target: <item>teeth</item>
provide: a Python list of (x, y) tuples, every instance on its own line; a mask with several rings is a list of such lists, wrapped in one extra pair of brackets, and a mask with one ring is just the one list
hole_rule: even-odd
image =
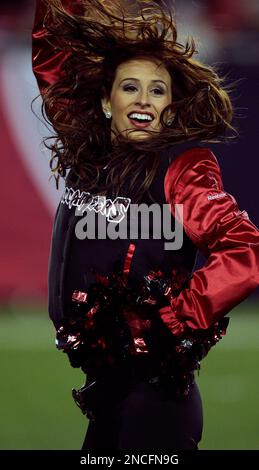
[(133, 113), (129, 115), (129, 118), (134, 119), (142, 120), (145, 121), (143, 120), (147, 121), (145, 120), (151, 121), (153, 120), (151, 116), (147, 114), (146, 114)]

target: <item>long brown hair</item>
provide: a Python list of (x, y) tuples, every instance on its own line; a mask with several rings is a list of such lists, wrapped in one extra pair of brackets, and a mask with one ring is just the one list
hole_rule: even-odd
[[(197, 140), (208, 142), (225, 139), (230, 131), (234, 131), (231, 124), (233, 112), (232, 103), (220, 77), (212, 67), (203, 64), (193, 58), (197, 52), (193, 39), (183, 44), (178, 42), (176, 26), (172, 15), (164, 5), (162, 9), (156, 1), (129, 1), (126, 9), (122, 1), (99, 0), (83, 0), (70, 2), (69, 10), (63, 6), (61, 0), (48, 0), (48, 10), (44, 23), (49, 33), (48, 40), (58, 49), (69, 52), (64, 65), (64, 72), (57, 82), (48, 88), (43, 95), (43, 110), (45, 118), (50, 120), (55, 130), (54, 142), (45, 141), (46, 146), (52, 150), (51, 167), (57, 182), (60, 176), (65, 177), (67, 169), (72, 168), (78, 185), (93, 191), (99, 188), (99, 192), (111, 187), (114, 195), (118, 195), (122, 187), (127, 183), (137, 202), (151, 184), (159, 163), (161, 151), (177, 143), (190, 140)], [(127, 139), (121, 135), (116, 138), (116, 145), (111, 144), (111, 134), (110, 121), (105, 118), (101, 105), (101, 97), (109, 95), (118, 65), (128, 60), (138, 58), (150, 58), (164, 65), (172, 77), (173, 89), (173, 102), (161, 115), (162, 130), (158, 133), (152, 133), (144, 140)], [(106, 181), (101, 187), (100, 170), (104, 165), (108, 165)], [(169, 111), (172, 118), (170, 126), (165, 118)]]

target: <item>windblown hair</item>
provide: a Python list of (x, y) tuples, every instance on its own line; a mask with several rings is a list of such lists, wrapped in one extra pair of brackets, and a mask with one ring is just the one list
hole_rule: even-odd
[[(72, 168), (78, 184), (94, 192), (97, 187), (99, 193), (110, 187), (114, 195), (118, 195), (122, 187), (127, 183), (137, 202), (150, 186), (159, 163), (161, 151), (177, 143), (190, 140), (197, 140), (205, 142), (218, 141), (226, 138), (234, 129), (231, 124), (233, 112), (232, 104), (223, 82), (214, 69), (199, 62), (194, 57), (197, 52), (193, 39), (187, 41), (184, 45), (178, 42), (176, 26), (172, 15), (165, 5), (159, 6), (161, 2), (128, 0), (126, 8), (122, 1), (100, 0), (81, 0), (69, 3), (69, 10), (61, 0), (47, 0), (48, 9), (44, 24), (48, 31), (48, 39), (57, 50), (67, 51), (67, 57), (63, 65), (62, 77), (45, 91), (43, 98), (43, 115), (50, 120), (55, 130), (54, 143), (44, 142), (52, 151), (51, 168), (56, 178), (57, 184), (60, 176), (65, 177), (67, 169)], [(172, 88), (173, 103), (164, 110), (161, 116), (161, 132), (149, 132), (148, 138), (140, 140), (119, 135), (111, 143), (111, 125), (109, 120), (105, 118), (101, 104), (101, 98), (109, 96), (118, 66), (125, 61), (138, 58), (147, 58), (165, 66), (172, 78)], [(102, 188), (99, 169), (108, 164), (106, 180)], [(169, 113), (173, 118), (169, 126), (166, 117)]]

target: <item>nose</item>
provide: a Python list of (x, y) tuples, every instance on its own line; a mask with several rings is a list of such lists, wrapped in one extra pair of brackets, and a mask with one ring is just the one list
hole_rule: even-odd
[(138, 105), (142, 107), (146, 107), (150, 106), (150, 99), (148, 91), (149, 90), (141, 89), (138, 94), (136, 102), (136, 105)]

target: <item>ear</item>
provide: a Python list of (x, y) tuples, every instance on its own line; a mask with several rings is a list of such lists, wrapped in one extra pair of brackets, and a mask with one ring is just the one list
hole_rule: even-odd
[(111, 111), (111, 104), (109, 98), (105, 97), (101, 99), (102, 107), (104, 113), (108, 111)]

